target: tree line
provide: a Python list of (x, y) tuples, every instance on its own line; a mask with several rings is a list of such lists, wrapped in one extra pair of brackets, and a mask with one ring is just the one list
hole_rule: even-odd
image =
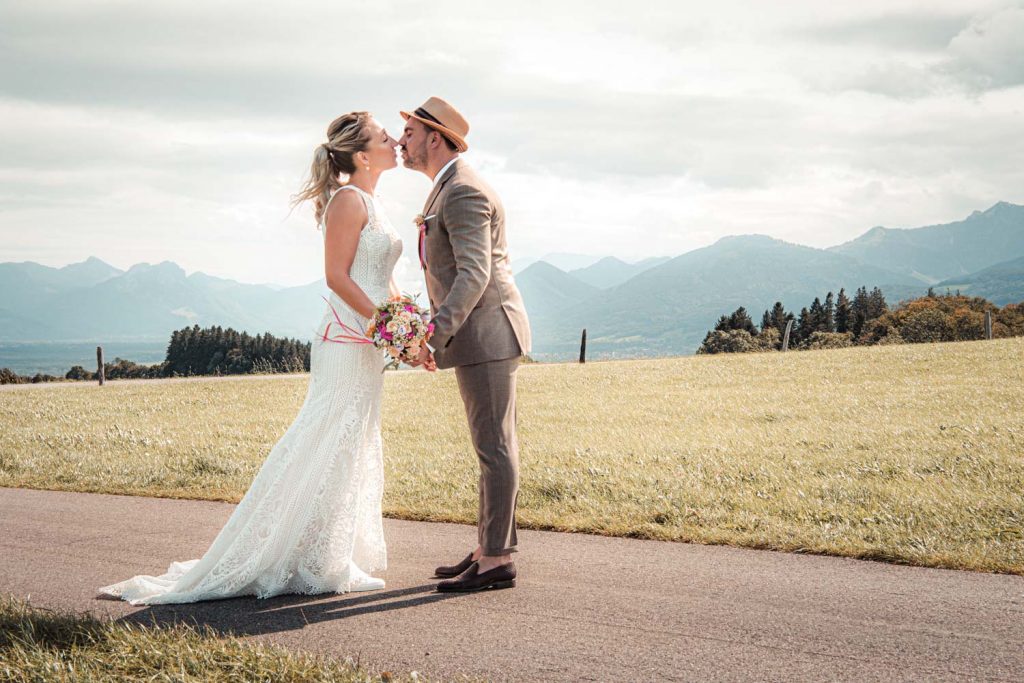
[[(171, 336), (164, 361), (153, 365), (142, 365), (129, 360), (115, 358), (113, 362), (104, 363), (104, 374), (106, 379), (131, 379), (213, 375), (225, 375), (303, 372), (310, 369), (311, 342), (275, 337), (269, 333), (253, 335), (218, 326), (203, 328), (196, 325), (174, 331)], [(21, 376), (7, 368), (0, 369), (0, 384), (27, 383), (67, 380), (96, 380), (96, 373), (76, 364), (62, 377), (39, 373), (33, 376)]]
[(794, 316), (779, 302), (763, 313), (759, 329), (743, 306), (729, 315), (722, 315), (705, 337), (697, 353), (706, 354), (781, 350), (784, 332), (789, 321), (793, 321), (789, 349), (821, 349), (868, 345), (978, 340), (985, 338), (985, 313), (991, 313), (993, 338), (1024, 336), (1024, 302), (1000, 307), (980, 297), (969, 297), (956, 293), (936, 294), (931, 287), (925, 296), (901, 302), (890, 310), (881, 289), (860, 287), (851, 300), (842, 288), (836, 297), (830, 291), (822, 302), (820, 296)]

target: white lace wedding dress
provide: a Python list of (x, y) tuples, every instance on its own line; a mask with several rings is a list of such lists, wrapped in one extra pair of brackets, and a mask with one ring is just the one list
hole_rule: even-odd
[[(250, 595), (262, 598), (289, 593), (317, 594), (383, 588), (383, 581), (368, 575), (387, 568), (381, 509), (383, 474), (380, 422), (384, 358), (373, 345), (329, 342), (313, 336), (308, 392), (300, 411), (288, 430), (272, 449), (241, 502), (201, 559), (172, 563), (163, 576), (138, 576), (99, 590), (135, 604), (183, 603)], [(360, 236), (350, 275), (375, 303), (387, 298), (390, 276), (403, 248), (399, 237), (370, 195), (351, 185), (341, 189), (358, 192), (367, 206), (369, 219)], [(363, 331), (369, 323), (332, 292), (330, 302), (346, 324)], [(321, 335), (334, 314), (328, 308), (315, 335)]]

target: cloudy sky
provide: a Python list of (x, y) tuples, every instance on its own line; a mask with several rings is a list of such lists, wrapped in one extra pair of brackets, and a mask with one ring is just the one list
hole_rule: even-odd
[[(713, 3), (529, 0), (512, 3), (448, 2), (292, 2), (4, 0), (0, 11), (0, 260), (64, 265), (94, 254), (119, 267), (164, 260), (242, 282), (308, 283), (322, 274), (321, 238), (306, 207), (289, 212), (289, 203), (330, 120), (346, 110), (370, 109), (393, 134), (402, 127), (398, 112), (437, 94), (457, 105), (471, 123), (469, 159), (502, 195), (507, 208), (513, 259), (558, 252), (616, 255), (627, 260), (683, 253), (730, 234), (759, 233), (821, 248), (849, 240), (875, 225), (910, 227), (956, 220), (999, 201), (1024, 202), (1024, 2), (867, 0), (833, 3), (717, 0)], [(428, 178), (399, 168), (383, 176), (378, 192), (407, 245), (399, 279), (407, 289), (418, 290), (412, 221), (429, 189)]]

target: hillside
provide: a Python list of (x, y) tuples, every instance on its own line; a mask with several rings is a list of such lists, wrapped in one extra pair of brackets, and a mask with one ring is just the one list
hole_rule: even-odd
[(1003, 262), (969, 275), (951, 278), (939, 283), (936, 287), (937, 291), (958, 290), (965, 295), (981, 297), (1001, 306), (1010, 303), (1024, 302), (1024, 256)]
[(586, 300), (598, 293), (599, 289), (578, 279), (554, 266), (544, 261), (536, 261), (516, 277), (516, 283), (525, 301), (528, 313), (535, 328), (539, 321), (544, 320)]
[(641, 273), (669, 260), (667, 257), (658, 257), (650, 258), (631, 264), (612, 256), (604, 258), (588, 267), (569, 271), (570, 275), (577, 279), (600, 289), (608, 289), (621, 284)]
[(577, 349), (581, 329), (588, 328), (588, 349), (597, 356), (666, 355), (694, 353), (705, 333), (721, 315), (743, 305), (757, 318), (778, 299), (791, 309), (806, 306), (813, 298), (845, 286), (849, 292), (864, 284), (908, 292), (914, 287), (912, 278), (860, 263), (851, 258), (822, 250), (792, 244), (764, 236), (725, 237), (711, 246), (689, 252), (649, 270), (554, 317), (538, 317), (535, 333), (536, 356), (568, 357)]
[(894, 229), (876, 227), (854, 240), (829, 248), (832, 252), (855, 258), (861, 262), (910, 276), (925, 284), (935, 284), (948, 279), (972, 273), (1004, 261), (1009, 257), (1024, 256), (1024, 206), (1000, 202), (985, 211), (976, 211), (964, 220), (952, 223), (911, 229)]

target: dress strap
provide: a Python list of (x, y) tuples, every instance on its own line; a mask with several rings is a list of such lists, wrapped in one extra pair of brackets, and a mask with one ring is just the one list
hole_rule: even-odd
[(347, 184), (340, 187), (331, 195), (324, 207), (321, 219), (321, 224), (326, 228), (326, 217), (329, 206), (334, 199), (341, 191), (350, 189), (355, 191), (362, 199), (368, 214), (368, 224), (374, 223), (376, 218), (373, 197), (363, 190), (351, 184)]

